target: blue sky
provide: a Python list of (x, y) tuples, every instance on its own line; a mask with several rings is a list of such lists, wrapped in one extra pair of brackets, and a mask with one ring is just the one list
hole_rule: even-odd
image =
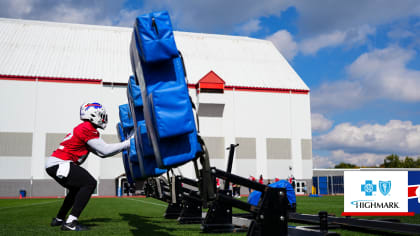
[(324, 0), (315, 1), (307, 0), (233, 0), (229, 1), (217, 0), (208, 1), (178, 0), (145, 0), (141, 1), (129, 0), (56, 0), (1, 0), (0, 5), (0, 17), (102, 25), (126, 26), (131, 27), (137, 15), (153, 11), (166, 10), (170, 13), (175, 30), (183, 31), (248, 36), (256, 38), (271, 40), (311, 89), (311, 101), (314, 168), (332, 167), (341, 161), (361, 165), (376, 165), (382, 163), (385, 156), (392, 154), (415, 157), (420, 156), (420, 0), (369, 0), (336, 1)]

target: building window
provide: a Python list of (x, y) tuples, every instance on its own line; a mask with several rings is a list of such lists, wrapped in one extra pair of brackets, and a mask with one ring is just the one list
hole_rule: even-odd
[(46, 137), (45, 156), (48, 157), (59, 147), (59, 145), (63, 140), (67, 134), (65, 133), (48, 133), (47, 132)]
[(266, 141), (267, 155), (267, 159), (275, 159), (290, 160), (291, 158), (291, 139), (279, 138), (267, 138)]
[(239, 159), (256, 159), (256, 138), (236, 138), (235, 140), (238, 145), (239, 143), (239, 146), (235, 149), (236, 153), (236, 157)]
[(302, 156), (302, 160), (312, 160), (312, 140), (310, 139), (302, 139), (301, 142), (301, 148)]
[(225, 142), (224, 137), (203, 137), (205, 143), (209, 153), (209, 157), (212, 159), (224, 159), (225, 157), (225, 151), (226, 147), (225, 146)]
[(198, 115), (201, 117), (223, 117), (223, 115), (225, 104), (216, 104), (204, 103), (200, 103), (198, 109)]
[(0, 132), (0, 156), (32, 156), (32, 144), (33, 134), (31, 133), (9, 132)]

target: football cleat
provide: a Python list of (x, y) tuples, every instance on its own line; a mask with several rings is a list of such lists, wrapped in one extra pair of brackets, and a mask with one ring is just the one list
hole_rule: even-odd
[(59, 226), (63, 225), (64, 221), (60, 219), (56, 218), (53, 218), (50, 225), (53, 226)]
[(70, 223), (66, 223), (61, 226), (61, 229), (65, 231), (84, 231), (88, 230), (88, 228), (79, 224), (77, 220), (75, 220)]

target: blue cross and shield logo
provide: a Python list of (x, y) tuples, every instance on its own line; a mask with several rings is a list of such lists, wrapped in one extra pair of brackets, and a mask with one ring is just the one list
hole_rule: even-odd
[(391, 181), (379, 181), (379, 187), (380, 191), (384, 196), (388, 195), (391, 189)]
[(375, 193), (377, 190), (377, 185), (372, 183), (372, 180), (367, 180), (364, 182), (366, 183), (361, 185), (361, 191), (365, 193), (365, 196), (372, 196), (374, 191)]

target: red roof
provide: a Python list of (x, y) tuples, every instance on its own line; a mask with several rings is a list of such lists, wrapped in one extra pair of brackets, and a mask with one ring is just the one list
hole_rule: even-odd
[(221, 84), (225, 84), (225, 81), (218, 76), (215, 72), (211, 71), (208, 73), (202, 78), (197, 82), (200, 83), (212, 83)]
[(200, 79), (196, 85), (196, 88), (199, 89), (207, 89), (224, 90), (225, 81), (218, 76), (215, 72), (211, 71), (210, 72)]

